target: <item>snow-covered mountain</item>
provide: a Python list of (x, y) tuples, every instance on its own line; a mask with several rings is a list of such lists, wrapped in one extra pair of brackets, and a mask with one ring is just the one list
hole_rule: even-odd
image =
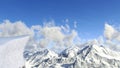
[(28, 68), (120, 68), (120, 53), (118, 52), (116, 52), (104, 47), (105, 46), (100, 46), (92, 44), (93, 45), (88, 45), (83, 48), (82, 49), (76, 46), (74, 47), (68, 48), (63, 51), (59, 54), (56, 53), (52, 51), (47, 49), (39, 51), (36, 51), (36, 50), (33, 52), (26, 51), (24, 52), (24, 56), (26, 60), (26, 61), (25, 67)]
[(24, 65), (25, 68), (120, 68), (120, 52), (113, 51), (108, 48), (107, 48), (103, 46), (99, 46), (99, 44), (93, 43), (85, 44), (83, 48), (77, 47), (79, 46), (74, 46), (67, 48), (60, 53), (57, 53), (51, 50), (47, 49), (37, 49), (29, 50), (24, 49), (27, 44), (28, 40), (29, 40), (29, 36), (22, 36), (20, 37), (4, 38), (0, 38), (0, 68), (20, 68)]
[(28, 42), (29, 38), (29, 36), (21, 36), (17, 37), (12, 37), (6, 38), (8, 37), (4, 38), (0, 38), (0, 68), (19, 68), (24, 65), (24, 61), (25, 62), (23, 57), (24, 47), (25, 47), (27, 42)]

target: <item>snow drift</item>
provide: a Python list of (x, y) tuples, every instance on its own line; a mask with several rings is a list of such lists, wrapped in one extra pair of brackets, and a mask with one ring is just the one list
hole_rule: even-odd
[(19, 68), (24, 65), (24, 61), (23, 54), (24, 48), (29, 39), (29, 36), (23, 36), (19, 37), (15, 37), (9, 38), (11, 37), (7, 38), (0, 38), (0, 68)]

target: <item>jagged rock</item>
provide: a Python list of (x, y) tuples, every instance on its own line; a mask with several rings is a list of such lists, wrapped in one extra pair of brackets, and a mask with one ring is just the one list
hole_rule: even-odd
[(79, 49), (81, 48), (75, 46), (75, 47), (68, 48), (63, 51), (58, 55), (58, 54), (52, 51), (47, 49), (40, 51), (33, 52), (31, 55), (31, 52), (27, 52), (25, 53), (24, 51), (24, 55), (26, 59), (26, 68), (120, 68), (120, 53), (118, 52), (116, 52), (102, 46), (92, 45), (88, 45), (86, 46), (82, 49)]

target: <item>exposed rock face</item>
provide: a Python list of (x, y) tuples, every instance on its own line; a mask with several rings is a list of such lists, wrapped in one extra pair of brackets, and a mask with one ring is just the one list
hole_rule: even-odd
[(62, 52), (59, 54), (56, 53), (47, 49), (40, 51), (29, 52), (25, 51), (24, 54), (24, 56), (26, 60), (26, 68), (120, 68), (120, 53), (118, 52), (116, 52), (102, 46), (92, 45), (88, 45), (90, 46), (86, 46), (82, 49), (81, 49), (78, 47), (73, 47), (66, 49)]

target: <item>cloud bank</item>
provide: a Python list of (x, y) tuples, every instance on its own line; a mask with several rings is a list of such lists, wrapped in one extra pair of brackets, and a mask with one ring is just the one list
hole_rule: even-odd
[(64, 47), (62, 48), (69, 46), (75, 45), (74, 41), (76, 37), (78, 37), (77, 31), (73, 30), (75, 29), (71, 30), (70, 30), (69, 26), (66, 24), (64, 27), (63, 25), (59, 26), (55, 26), (55, 23), (54, 25), (52, 24), (53, 25), (49, 24), (54, 22), (50, 22), (48, 23), (44, 26), (39, 26), (38, 30), (37, 28), (38, 32), (37, 34), (38, 34), (40, 38), (39, 37), (40, 41), (38, 44), (42, 47), (44, 47), (48, 45), (52, 45), (53, 47), (60, 46), (62, 47), (60, 48)]
[(74, 39), (76, 38), (78, 34), (76, 33), (78, 32), (73, 29), (74, 30), (70, 30), (69, 25), (66, 24), (65, 26), (61, 25), (62, 26), (55, 26), (54, 21), (50, 21), (42, 26), (43, 25), (34, 25), (30, 27), (28, 27), (23, 23), (25, 22), (20, 21), (12, 22), (8, 20), (6, 20), (4, 21), (0, 24), (0, 37), (7, 37), (16, 36), (25, 35), (29, 35), (31, 36), (29, 45), (37, 45), (41, 47), (46, 47), (50, 45), (50, 46), (54, 47), (58, 46), (65, 47), (75, 45), (74, 43)]
[[(45, 25), (33, 25), (30, 27), (28, 27), (28, 26), (23, 23), (25, 22), (20, 21), (12, 22), (8, 20), (4, 20), (0, 25), (0, 37), (9, 37), (14, 36), (29, 35), (31, 37), (28, 44), (29, 46), (29, 48), (36, 48), (41, 47), (39, 48), (44, 48), (48, 47), (49, 48), (58, 49), (67, 47), (77, 45), (83, 45), (84, 43), (83, 44), (81, 43), (82, 39), (80, 39), (80, 38), (77, 31), (73, 29), (70, 28), (68, 24), (65, 23), (65, 26), (61, 25), (57, 26), (53, 23), (55, 23), (53, 20), (46, 23), (43, 24)], [(120, 45), (119, 47), (120, 41), (120, 31), (114, 27), (106, 23), (104, 29), (104, 36), (99, 37), (95, 39), (93, 39), (93, 41), (85, 41), (88, 43), (92, 43), (94, 42), (94, 44), (107, 45), (108, 45), (108, 47), (114, 50), (120, 51)], [(75, 21), (73, 27), (77, 28), (77, 25), (75, 25), (79, 23), (76, 22)]]

